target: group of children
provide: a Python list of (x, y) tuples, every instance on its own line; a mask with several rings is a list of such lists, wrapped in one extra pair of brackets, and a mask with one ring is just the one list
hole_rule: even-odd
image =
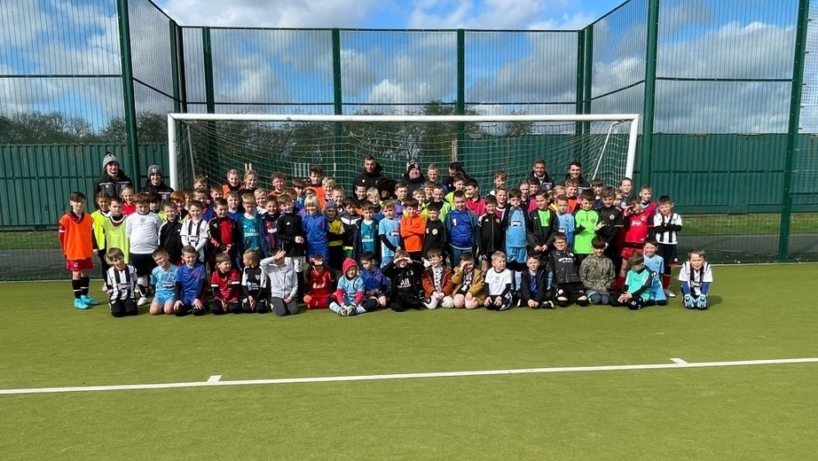
[[(682, 221), (667, 195), (652, 203), (650, 186), (642, 186), (634, 196), (630, 179), (624, 178), (616, 189), (596, 180), (584, 185), (569, 177), (562, 187), (544, 183), (533, 175), (509, 190), (505, 171), (494, 172), (494, 189), (482, 197), (478, 183), (455, 166), (444, 184), (435, 165), (429, 165), (429, 180), (420, 185), (399, 181), (385, 188), (355, 185), (353, 195), (323, 176), (320, 166), (311, 167), (309, 181), (295, 180), (288, 188), (285, 174), (273, 173), (270, 191), (258, 187), (258, 173), (229, 170), (226, 184), (209, 188), (205, 177), (197, 177), (192, 192), (170, 191), (161, 180), (161, 168), (150, 166), (148, 192), (135, 193), (127, 186), (117, 198), (103, 192), (96, 197), (97, 211), (85, 213), (85, 196), (77, 191), (70, 196), (71, 211), (60, 219), (60, 240), (72, 278), (75, 308), (82, 309), (98, 304), (88, 293), (92, 254), (99, 257), (112, 316), (135, 315), (151, 294), (150, 314), (192, 315), (271, 311), (280, 316), (298, 314), (301, 302), (309, 309), (327, 308), (345, 317), (389, 307), (393, 310), (451, 308), (505, 310), (514, 306), (540, 308), (612, 304), (635, 309), (668, 303), (671, 267), (677, 264), (676, 248)], [(685, 308), (706, 309), (712, 272), (703, 249), (694, 249), (678, 275)]]

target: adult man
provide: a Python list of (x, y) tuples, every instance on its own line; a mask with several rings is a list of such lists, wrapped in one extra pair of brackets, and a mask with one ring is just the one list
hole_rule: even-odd
[(582, 175), (582, 164), (578, 161), (574, 161), (569, 164), (568, 172), (565, 177), (565, 180), (574, 179), (578, 181), (579, 185), (579, 192), (585, 189), (590, 188), (590, 184)]
[(352, 191), (358, 185), (364, 185), (367, 190), (374, 187), (378, 187), (379, 181), (383, 176), (381, 166), (373, 156), (369, 155), (364, 160), (363, 171), (355, 177), (352, 186)]
[(103, 161), (103, 172), (99, 178), (94, 183), (94, 197), (101, 192), (105, 192), (112, 197), (121, 197), (121, 193), (124, 188), (128, 186), (133, 187), (133, 182), (121, 169), (117, 157), (110, 152), (106, 152)]
[(529, 179), (536, 179), (540, 184), (540, 189), (549, 193), (553, 186), (553, 182), (548, 174), (545, 160), (541, 158), (537, 158), (534, 162), (532, 166), (532, 170), (529, 175)]
[(412, 160), (407, 167), (407, 170), (402, 179), (407, 183), (407, 192), (410, 197), (415, 189), (422, 189), (426, 180), (421, 170), (419, 163), (415, 160)]

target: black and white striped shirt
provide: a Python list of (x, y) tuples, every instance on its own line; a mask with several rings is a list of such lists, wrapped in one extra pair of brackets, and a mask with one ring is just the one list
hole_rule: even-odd
[(672, 213), (668, 216), (664, 216), (660, 213), (657, 212), (653, 217), (653, 226), (655, 238), (660, 244), (669, 245), (676, 245), (678, 242), (678, 232), (682, 227), (682, 220), (679, 214), (675, 213)]
[(108, 270), (106, 276), (109, 289), (109, 297), (110, 301), (122, 301), (128, 299), (133, 299), (135, 296), (135, 283), (137, 278), (135, 269), (132, 265), (127, 265), (124, 270), (117, 270), (115, 266), (111, 266)]

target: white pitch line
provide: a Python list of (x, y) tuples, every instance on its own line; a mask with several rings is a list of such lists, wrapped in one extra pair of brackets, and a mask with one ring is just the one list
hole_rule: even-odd
[(207, 381), (207, 383), (208, 383), (212, 384), (220, 382), (222, 375), (211, 375)]
[(670, 360), (676, 364), (679, 365), (686, 365), (689, 363), (684, 360), (680, 358), (671, 358)]
[(0, 389), (0, 395), (17, 395), (131, 390), (143, 390), (227, 386), (270, 385), (362, 381), (437, 378), (530, 374), (622, 371), (726, 367), (818, 363), (818, 357), (808, 358), (774, 359), (689, 363), (675, 363), (593, 366), (562, 367), (488, 370), (389, 374), (291, 378), (241, 380), (225, 381), (211, 381), (215, 376), (207, 381), (168, 383), (67, 387)]

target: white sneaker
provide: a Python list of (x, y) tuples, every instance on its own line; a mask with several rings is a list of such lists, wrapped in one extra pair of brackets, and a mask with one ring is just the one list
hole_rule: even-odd
[(664, 294), (669, 298), (674, 298), (677, 296), (669, 289), (664, 289)]
[(147, 298), (143, 296), (142, 298), (141, 296), (137, 302), (137, 306), (140, 307), (148, 304), (148, 302)]

